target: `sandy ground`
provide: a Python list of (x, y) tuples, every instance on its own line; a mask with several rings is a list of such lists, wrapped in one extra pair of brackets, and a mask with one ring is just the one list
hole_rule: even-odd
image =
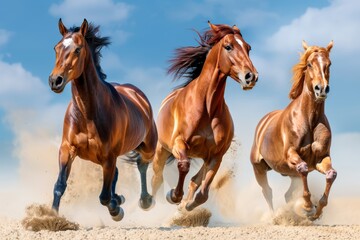
[(360, 225), (324, 225), (302, 226), (283, 226), (264, 224), (251, 225), (235, 227), (236, 226), (219, 227), (215, 226), (211, 227), (192, 227), (188, 228), (176, 227), (99, 227), (81, 228), (76, 231), (67, 230), (67, 231), (52, 232), (47, 230), (36, 232), (25, 230), (19, 222), (6, 220), (2, 220), (0, 227), (0, 231), (1, 239), (27, 239), (31, 240), (40, 239), (74, 239), (72, 240), (81, 239), (150, 239), (159, 240), (166, 239), (170, 239), (174, 240), (179, 239), (195, 239), (199, 240), (204, 239), (291, 239), (295, 240), (300, 239), (339, 239), (343, 240), (350, 239), (360, 239)]
[[(51, 213), (47, 209), (52, 200), (52, 190), (57, 174), (57, 164), (50, 164), (46, 171), (39, 167), (39, 172), (33, 171), (29, 172), (21, 171), (23, 179), (16, 185), (1, 190), (0, 199), (0, 239), (51, 239), (55, 240), (66, 239), (168, 239), (177, 240), (194, 239), (198, 240), (205, 239), (308, 239), (360, 239), (360, 197), (354, 194), (354, 189), (348, 188), (351, 194), (335, 196), (336, 191), (343, 189), (345, 185), (341, 184), (341, 177), (334, 187), (334, 196), (330, 196), (329, 203), (325, 209), (321, 219), (313, 223), (298, 216), (300, 203), (296, 201), (292, 204), (286, 204), (283, 197), (290, 180), (274, 173), (272, 179), (274, 194), (274, 205), (276, 210), (274, 215), (270, 214), (260, 188), (253, 179), (252, 172), (246, 169), (246, 165), (238, 167), (240, 171), (233, 165), (234, 161), (224, 161), (211, 189), (209, 199), (200, 209), (205, 209), (202, 217), (198, 217), (200, 227), (186, 227), (174, 226), (174, 218), (183, 217), (182, 224), (192, 217), (188, 215), (181, 216), (178, 207), (158, 199), (155, 207), (149, 211), (143, 211), (138, 207), (139, 191), (139, 176), (135, 166), (125, 165), (119, 161), (119, 182), (116, 190), (126, 197), (126, 202), (122, 207), (126, 213), (123, 220), (119, 222), (112, 221), (106, 208), (99, 203), (98, 196), (101, 189), (102, 180), (100, 168), (84, 161), (77, 161), (68, 182), (68, 187), (62, 200), (60, 208), (60, 217)], [(317, 183), (311, 187), (315, 203), (324, 190), (324, 180), (321, 174), (318, 179), (310, 179), (310, 183)], [(176, 168), (167, 167), (164, 174), (166, 181), (164, 192), (168, 191), (170, 186), (175, 186), (177, 173)], [(37, 163), (30, 159), (23, 162), (21, 169), (25, 170)], [(41, 229), (72, 229), (78, 227), (78, 230), (55, 231), (46, 230), (34, 231)], [(51, 152), (45, 155), (56, 156), (57, 147)], [(202, 226), (201, 221), (208, 223), (207, 227)], [(230, 176), (226, 182), (222, 176)], [(192, 176), (195, 172), (190, 172), (188, 176)], [(229, 160), (236, 158), (230, 155)], [(38, 206), (47, 206), (44, 209)], [(196, 165), (191, 167), (196, 170)]]

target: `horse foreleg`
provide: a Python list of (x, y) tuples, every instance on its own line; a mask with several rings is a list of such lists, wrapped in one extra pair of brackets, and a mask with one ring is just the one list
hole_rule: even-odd
[(118, 199), (114, 197), (113, 192), (115, 188), (116, 183), (116, 179), (114, 182), (114, 179), (116, 171), (116, 159), (110, 159), (107, 161), (102, 161), (105, 163), (102, 165), (103, 171), (103, 185), (101, 193), (99, 197), (101, 204), (108, 207), (109, 212), (112, 217), (114, 221), (119, 221), (123, 218), (124, 214), (123, 210), (122, 209), (119, 205)]
[(315, 219), (319, 218), (322, 213), (322, 209), (326, 206), (328, 202), (328, 198), (331, 187), (337, 176), (337, 172), (336, 170), (332, 168), (331, 159), (330, 157), (325, 157), (321, 162), (316, 165), (316, 169), (320, 172), (326, 175), (326, 183), (325, 190), (323, 194), (323, 195), (319, 201), (319, 205), (317, 207), (315, 215), (312, 218), (312, 220), (317, 220)]
[(197, 173), (197, 174), (192, 177), (189, 184), (187, 197), (186, 198), (185, 203), (186, 203), (192, 200), (194, 197), (195, 192), (197, 191), (200, 186), (202, 181), (204, 178), (205, 171), (206, 167), (205, 166), (206, 164), (204, 163), (200, 169)]
[(141, 208), (145, 210), (149, 210), (153, 207), (155, 203), (152, 198), (152, 196), (148, 193), (147, 186), (146, 176), (149, 163), (143, 161), (141, 157), (140, 156), (137, 160), (137, 167), (140, 173), (141, 185), (141, 195), (139, 201), (139, 205)]
[(66, 189), (67, 185), (67, 180), (69, 176), (71, 170), (71, 166), (74, 158), (75, 158), (75, 154), (70, 154), (69, 148), (64, 145), (60, 147), (59, 154), (59, 173), (58, 178), (55, 184), (53, 194), (54, 196), (53, 201), (52, 208), (58, 212), (61, 198), (63, 195)]
[(304, 210), (309, 214), (311, 214), (313, 210), (313, 205), (311, 201), (311, 194), (308, 185), (307, 177), (308, 175), (308, 167), (306, 162), (302, 161), (296, 165), (296, 169), (300, 175), (302, 180), (303, 186), (303, 198), (305, 202), (304, 205)]
[(185, 208), (189, 211), (193, 210), (193, 209), (202, 204), (206, 202), (208, 198), (209, 190), (211, 184), (220, 166), (221, 160), (221, 158), (215, 158), (211, 160), (209, 164), (204, 170), (206, 169), (206, 173), (203, 178), (203, 182), (202, 182), (200, 191), (196, 194), (195, 199), (190, 202), (187, 203)]
[(185, 178), (190, 169), (190, 161), (186, 153), (187, 146), (184, 141), (180, 138), (176, 138), (174, 146), (173, 149), (173, 154), (176, 159), (178, 159), (178, 168), (179, 176), (177, 185), (175, 189), (172, 189), (168, 192), (167, 197), (168, 202), (173, 203), (171, 204), (176, 204), (180, 203), (184, 194), (183, 187)]
[(303, 209), (308, 213), (305, 213), (309, 216), (311, 216), (314, 209), (313, 210), (313, 205), (311, 201), (311, 194), (309, 190), (307, 178), (309, 172), (307, 163), (301, 159), (301, 158), (297, 152), (294, 148), (289, 148), (287, 154), (287, 158), (288, 164), (291, 169), (295, 169), (298, 173), (302, 180), (303, 186), (303, 198), (305, 202), (304, 201)]
[(115, 172), (111, 187), (111, 194), (113, 199), (114, 197), (117, 201), (117, 204), (120, 205), (124, 203), (125, 203), (125, 199), (123, 195), (120, 195), (116, 194), (116, 185), (118, 178), (118, 169), (116, 166), (115, 171)]

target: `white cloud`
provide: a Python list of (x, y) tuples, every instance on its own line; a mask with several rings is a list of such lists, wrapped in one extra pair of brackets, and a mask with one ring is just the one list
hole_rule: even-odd
[(303, 15), (296, 19), (295, 19), (289, 24), (282, 27), (272, 36), (266, 41), (266, 47), (271, 51), (279, 53), (286, 53), (293, 49), (301, 49), (299, 47), (303, 39), (309, 43), (309, 45), (315, 44), (320, 45), (324, 45), (329, 44), (330, 40), (334, 40), (334, 44), (336, 48), (347, 53), (360, 50), (360, 46), (358, 43), (358, 38), (360, 35), (360, 28), (358, 27), (360, 23), (360, 2), (353, 0), (333, 0), (329, 6), (321, 9), (309, 8), (307, 10)]
[(10, 64), (5, 62), (0, 61), (0, 107), (4, 108), (8, 110), (16, 108), (24, 108), (33, 107), (48, 101), (50, 98), (50, 93), (46, 86), (42, 83), (40, 79), (34, 76), (29, 72), (23, 68), (21, 64), (19, 63)]
[[(348, 70), (355, 68), (349, 67), (349, 64), (357, 65), (354, 61), (344, 62), (348, 59), (356, 59), (360, 52), (360, 45), (356, 42), (360, 35), (360, 2), (353, 0), (335, 0), (330, 2), (329, 6), (322, 8), (309, 8), (300, 16), (294, 19), (288, 24), (281, 27), (272, 35), (265, 39), (254, 44), (254, 52), (257, 51), (259, 58), (259, 79), (265, 81), (262, 83), (283, 91), (287, 91), (292, 75), (291, 68), (299, 61), (299, 53), (304, 52), (301, 43), (303, 39), (310, 45), (326, 46), (332, 40), (334, 40), (334, 47), (331, 55), (333, 63), (332, 70), (332, 78), (337, 78), (336, 74), (341, 72), (349, 77), (357, 75)], [(344, 79), (344, 75), (340, 76)]]
[(107, 24), (111, 22), (117, 22), (122, 21), (128, 18), (130, 12), (133, 8), (132, 6), (126, 3), (120, 2), (115, 2), (112, 0), (75, 0), (77, 1), (69, 0), (65, 0), (59, 4), (55, 4), (51, 5), (50, 9), (50, 13), (54, 16), (61, 17), (65, 22), (74, 23), (81, 23), (84, 17), (88, 19), (88, 20), (96, 22), (98, 24)]
[(6, 44), (9, 40), (12, 34), (12, 33), (6, 30), (2, 29), (0, 29), (0, 46)]

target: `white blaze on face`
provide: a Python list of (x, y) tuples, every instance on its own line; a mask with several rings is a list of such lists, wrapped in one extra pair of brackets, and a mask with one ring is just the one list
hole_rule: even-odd
[(242, 40), (239, 39), (235, 37), (235, 39), (239, 44), (242, 48), (244, 48), (244, 44), (243, 44)]
[(67, 38), (63, 40), (63, 46), (66, 48), (70, 46), (73, 42), (73, 40), (70, 36), (70, 38)]
[(320, 67), (322, 78), (324, 81), (325, 79), (324, 71), (322, 70), (324, 70), (323, 65), (324, 65), (323, 61), (323, 57), (322, 56), (318, 56), (318, 59)]

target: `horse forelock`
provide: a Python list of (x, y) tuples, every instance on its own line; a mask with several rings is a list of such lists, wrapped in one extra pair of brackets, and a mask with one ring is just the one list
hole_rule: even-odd
[[(94, 63), (100, 79), (104, 80), (106, 79), (106, 75), (103, 71), (100, 64), (101, 58), (102, 56), (101, 51), (102, 47), (107, 46), (111, 43), (109, 37), (102, 37), (99, 35), (99, 31), (100, 25), (96, 26), (92, 23), (90, 23), (87, 30), (85, 37), (85, 39), (90, 48)], [(80, 27), (79, 27), (74, 26), (69, 29), (69, 32), (74, 33), (76, 33), (80, 31)]]
[(292, 68), (293, 72), (292, 83), (293, 81), (292, 87), (289, 94), (289, 98), (293, 100), (300, 96), (301, 93), (304, 85), (305, 73), (305, 71), (307, 67), (307, 61), (311, 54), (318, 52), (327, 52), (326, 48), (315, 46), (310, 46), (305, 52), (300, 55), (300, 61)]
[(240, 31), (229, 26), (224, 24), (220, 24), (215, 26), (217, 27), (217, 31), (215, 31), (211, 28), (203, 32), (202, 36), (198, 31), (194, 30), (198, 35), (199, 39), (197, 41), (199, 45), (195, 47), (185, 47), (179, 48), (175, 50), (175, 57), (170, 60), (170, 66), (168, 70), (168, 74), (174, 74), (174, 81), (184, 77), (188, 80), (185, 83), (175, 88), (181, 88), (186, 86), (200, 75), (207, 55), (213, 46), (219, 42), (225, 36), (229, 34), (238, 34), (242, 36)]

